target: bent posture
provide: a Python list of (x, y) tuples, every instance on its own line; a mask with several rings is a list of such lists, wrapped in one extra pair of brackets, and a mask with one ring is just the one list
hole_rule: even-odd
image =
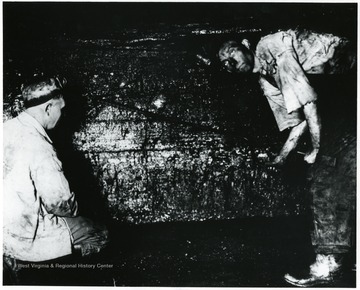
[[(279, 130), (290, 129), (289, 136), (278, 155), (272, 163), (278, 165), (284, 163), (289, 153), (295, 149), (302, 135), (308, 130), (311, 137), (312, 148), (306, 153), (304, 159), (308, 164), (313, 164), (309, 174), (310, 192), (314, 201), (312, 205), (314, 228), (312, 235), (312, 242), (316, 255), (316, 261), (311, 265), (309, 274), (302, 278), (296, 278), (288, 274), (284, 276), (285, 280), (294, 285), (303, 287), (332, 283), (339, 274), (342, 267), (341, 262), (351, 249), (351, 222), (353, 216), (356, 187), (355, 177), (356, 167), (356, 142), (351, 139), (345, 147), (337, 150), (334, 140), (344, 140), (341, 134), (330, 133), (331, 138), (327, 137), (326, 144), (321, 143), (321, 132), (322, 128), (317, 106), (317, 95), (307, 78), (307, 74), (328, 74), (343, 73), (353, 68), (356, 62), (354, 50), (351, 49), (347, 39), (329, 34), (322, 34), (306, 31), (289, 30), (279, 32), (263, 37), (257, 45), (255, 51), (250, 50), (250, 44), (246, 39), (239, 43), (232, 41), (227, 42), (219, 49), (219, 57), (225, 69), (230, 72), (247, 73), (259, 73), (261, 86), (275, 117)], [(317, 158), (319, 151), (322, 156), (326, 155), (337, 162), (331, 165), (323, 158)]]
[(329, 34), (321, 34), (305, 31), (289, 30), (279, 32), (263, 37), (257, 45), (255, 51), (251, 50), (249, 41), (245, 39), (240, 43), (229, 41), (223, 44), (219, 51), (219, 58), (224, 68), (229, 72), (246, 73), (260, 73), (260, 78), (259, 82), (272, 110), (280, 131), (290, 129), (289, 136), (278, 155), (272, 163), (279, 166), (284, 163), (290, 152), (294, 150), (298, 144), (300, 138), (308, 129), (311, 137), (312, 147), (305, 155), (304, 160), (310, 164), (314, 163), (320, 149), (321, 123), (316, 103), (317, 95), (305, 74), (340, 73), (354, 66), (355, 60), (351, 55), (345, 59), (344, 54), (348, 44), (348, 40)]

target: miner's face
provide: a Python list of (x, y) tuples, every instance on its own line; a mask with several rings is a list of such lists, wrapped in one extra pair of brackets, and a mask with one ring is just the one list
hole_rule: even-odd
[(219, 53), (219, 58), (223, 68), (227, 71), (233, 73), (233, 72), (242, 73), (248, 73), (252, 72), (254, 66), (254, 62), (252, 54), (248, 49), (244, 48), (245, 49), (236, 48), (233, 48), (226, 50)]

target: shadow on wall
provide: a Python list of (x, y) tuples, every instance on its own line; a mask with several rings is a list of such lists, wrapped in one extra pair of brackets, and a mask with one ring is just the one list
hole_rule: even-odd
[(70, 188), (76, 195), (79, 204), (80, 214), (87, 217), (99, 220), (107, 219), (107, 212), (105, 203), (101, 195), (101, 191), (98, 180), (94, 174), (94, 169), (89, 161), (81, 151), (74, 147), (73, 142), (73, 134), (80, 129), (87, 119), (87, 114), (88, 108), (87, 99), (83, 91), (83, 88), (79, 86), (76, 77), (72, 76), (68, 81), (64, 94), (66, 105), (62, 112), (62, 116), (56, 128), (49, 133), (53, 141), (59, 157), (63, 165), (64, 172), (69, 182)]

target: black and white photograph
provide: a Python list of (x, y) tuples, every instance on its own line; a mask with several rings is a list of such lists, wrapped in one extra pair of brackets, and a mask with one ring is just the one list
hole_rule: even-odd
[(2, 204), (3, 286), (189, 287), (356, 288), (356, 211), (358, 2), (197, 2), (47, 1), (2, 1), (3, 177)]

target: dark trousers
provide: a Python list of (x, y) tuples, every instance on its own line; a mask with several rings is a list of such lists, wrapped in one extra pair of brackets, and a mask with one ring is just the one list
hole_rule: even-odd
[(355, 234), (356, 188), (356, 140), (340, 148), (335, 154), (330, 155), (321, 155), (313, 166), (310, 171), (310, 192), (312, 195), (312, 207), (314, 226), (312, 234), (312, 243), (317, 254), (336, 254), (347, 253), (353, 245)]
[(73, 247), (75, 251), (81, 251), (82, 256), (87, 256), (91, 254), (100, 252), (104, 248), (105, 248), (108, 242), (108, 231), (104, 225), (95, 222), (85, 217), (79, 216), (80, 217), (68, 218), (64, 218), (68, 226), (71, 233)]

